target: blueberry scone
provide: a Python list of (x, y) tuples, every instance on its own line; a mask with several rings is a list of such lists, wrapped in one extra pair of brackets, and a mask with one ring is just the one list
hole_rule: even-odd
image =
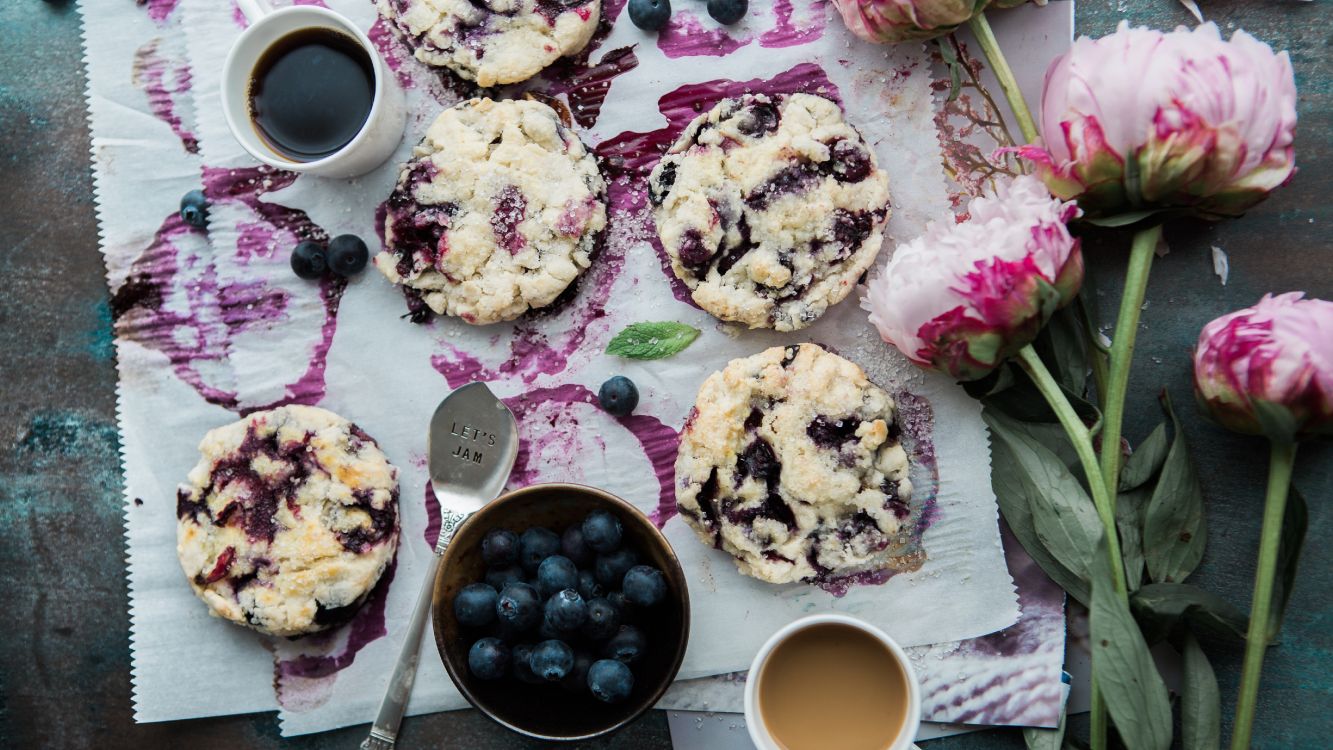
[(286, 406), (254, 413), (237, 422), (210, 431), (200, 444), (201, 458), (177, 492), (178, 556), (192, 588), (216, 616), (277, 636), (292, 636), (322, 630), (345, 621), (367, 597), (395, 552), (398, 538), (398, 473), (372, 439), (352, 423), (328, 411), (309, 406)]
[(872, 264), (882, 244), (882, 230), (889, 214), (888, 178), (859, 134), (845, 122), (837, 103), (808, 93), (777, 96), (758, 94), (725, 100), (691, 122), (653, 170), (649, 180), (649, 197), (660, 240), (670, 257), (674, 273), (690, 288), (696, 304), (723, 320), (786, 331), (804, 328), (849, 294), (859, 278)]
[(595, 158), (550, 106), (534, 101), (497, 101), (473, 98), (444, 111), (434, 122), (402, 172), (385, 208), (384, 249), (373, 262), (391, 282), (409, 287), (431, 310), (479, 325), (509, 320), (553, 302), (589, 265), (607, 221), (606, 188)]
[(413, 50), (416, 58), (429, 65), (446, 67), (483, 87), (520, 82), (530, 78), (561, 57), (576, 54), (588, 44), (600, 20), (600, 0), (378, 0), (378, 11), (393, 26)]
[(858, 366), (813, 344), (773, 348), (750, 357), (735, 360), (703, 382), (692, 414), (683, 431), (675, 469), (677, 509), (702, 540), (735, 556), (740, 572), (768, 582), (823, 581), (895, 565), (894, 553), (908, 541), (912, 490), (907, 455), (898, 440), (894, 402), (885, 391), (871, 383)]

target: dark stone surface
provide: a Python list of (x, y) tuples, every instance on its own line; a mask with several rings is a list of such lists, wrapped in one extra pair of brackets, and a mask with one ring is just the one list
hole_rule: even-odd
[[(346, 748), (359, 743), (364, 727), (281, 742), (272, 714), (138, 726), (131, 721), (121, 495), (114, 416), (115, 373), (105, 289), (93, 213), (77, 17), (70, 3), (11, 0), (0, 5), (0, 230), (0, 274), (7, 287), (0, 303), (0, 587), (5, 592), (0, 657), (0, 738), (18, 748), (265, 747)], [(1320, 2), (1239, 0), (1202, 4), (1207, 15), (1227, 30), (1241, 26), (1292, 54), (1300, 89), (1299, 173), (1292, 183), (1243, 219), (1219, 224), (1175, 223), (1166, 231), (1172, 252), (1155, 264), (1143, 321), (1126, 436), (1140, 440), (1160, 418), (1153, 393), (1165, 386), (1182, 409), (1208, 497), (1209, 551), (1194, 581), (1247, 607), (1258, 535), (1266, 450), (1263, 442), (1229, 435), (1200, 421), (1190, 408), (1188, 352), (1202, 324), (1223, 312), (1253, 303), (1263, 292), (1301, 289), (1326, 299), (1333, 296), (1327, 228), (1333, 220), (1327, 197), (1333, 189), (1330, 27)], [(1296, 481), (1311, 502), (1310, 540), (1281, 643), (1268, 654), (1255, 746), (1271, 748), (1326, 748), (1333, 726), (1327, 710), (1333, 649), (1328, 589), (1333, 580), (1327, 536), (1332, 453), (1327, 444), (1302, 448)], [(403, 737), (406, 747), (506, 748), (527, 746), (471, 711), (409, 719)], [(1127, 0), (1127, 12), (1108, 2), (1081, 2), (1078, 29), (1093, 36), (1111, 31), (1122, 17), (1161, 28), (1191, 21), (1181, 6), (1168, 0)], [(1109, 235), (1088, 244), (1089, 261), (1106, 294), (1099, 302), (1109, 320), (1128, 238)], [(598, 747), (669, 748), (665, 719), (657, 712)], [(1221, 683), (1228, 732), (1239, 668), (1238, 648), (1206, 644)], [(930, 743), (939, 748), (1022, 747), (1021, 738), (1010, 729)], [(1211, 245), (1228, 251), (1232, 281), (1223, 288), (1211, 271)]]

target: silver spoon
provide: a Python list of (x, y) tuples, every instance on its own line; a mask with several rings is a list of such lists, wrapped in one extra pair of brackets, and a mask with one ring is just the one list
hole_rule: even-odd
[(436, 546), (408, 625), (408, 630), (396, 665), (368, 738), (361, 745), (362, 750), (392, 750), (414, 682), (419, 656), (421, 636), (430, 614), (434, 583), (442, 555), (457, 530), (468, 517), (499, 495), (511, 473), (518, 452), (518, 436), (515, 418), (507, 406), (495, 397), (484, 383), (474, 382), (455, 390), (440, 403), (431, 419), (428, 438), (429, 467), (431, 486), (440, 507), (441, 525)]

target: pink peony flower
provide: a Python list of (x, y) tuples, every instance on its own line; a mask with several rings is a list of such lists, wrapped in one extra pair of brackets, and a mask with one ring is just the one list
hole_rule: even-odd
[(1295, 84), (1290, 59), (1241, 30), (1224, 42), (1213, 22), (1167, 34), (1122, 23), (1115, 33), (1099, 39), (1079, 38), (1067, 53), (1053, 61), (1046, 74), (1039, 116), (1044, 144), (1012, 149), (1037, 165), (1038, 173), (1057, 197), (1076, 200), (1088, 214), (1106, 214), (1155, 207), (1185, 207), (1204, 217), (1235, 216), (1261, 201), (1271, 190), (1286, 182), (1294, 172)]
[(985, 8), (990, 0), (832, 0), (847, 26), (856, 36), (871, 42), (888, 43), (927, 39), (947, 34)]
[(930, 224), (925, 234), (899, 247), (883, 272), (869, 281), (861, 302), (882, 337), (919, 365), (943, 371), (963, 381), (981, 378), (1033, 340), (1053, 313), (1077, 295), (1084, 274), (1079, 242), (1071, 236), (1065, 223), (1079, 214), (1075, 205), (1052, 198), (1038, 179), (1022, 175), (990, 194), (972, 199), (968, 207), (970, 218), (962, 223)]
[(1253, 307), (1225, 315), (1204, 326), (1194, 353), (1194, 375), (1196, 395), (1201, 405), (1223, 426), (1242, 433), (1263, 434), (1279, 440), (1333, 434), (1333, 302), (1304, 298), (1300, 291), (1275, 296), (1267, 295)]

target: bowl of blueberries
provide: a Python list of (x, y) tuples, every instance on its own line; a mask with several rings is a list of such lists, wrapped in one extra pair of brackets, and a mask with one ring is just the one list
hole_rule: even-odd
[(574, 484), (539, 484), (509, 492), (481, 509), (462, 525), (446, 551), (434, 588), (433, 627), (438, 650), (448, 673), (465, 698), (487, 716), (510, 729), (533, 738), (554, 741), (586, 740), (622, 728), (656, 703), (673, 681), (686, 651), (689, 629), (689, 603), (685, 578), (670, 543), (642, 512), (622, 499), (598, 489)]

